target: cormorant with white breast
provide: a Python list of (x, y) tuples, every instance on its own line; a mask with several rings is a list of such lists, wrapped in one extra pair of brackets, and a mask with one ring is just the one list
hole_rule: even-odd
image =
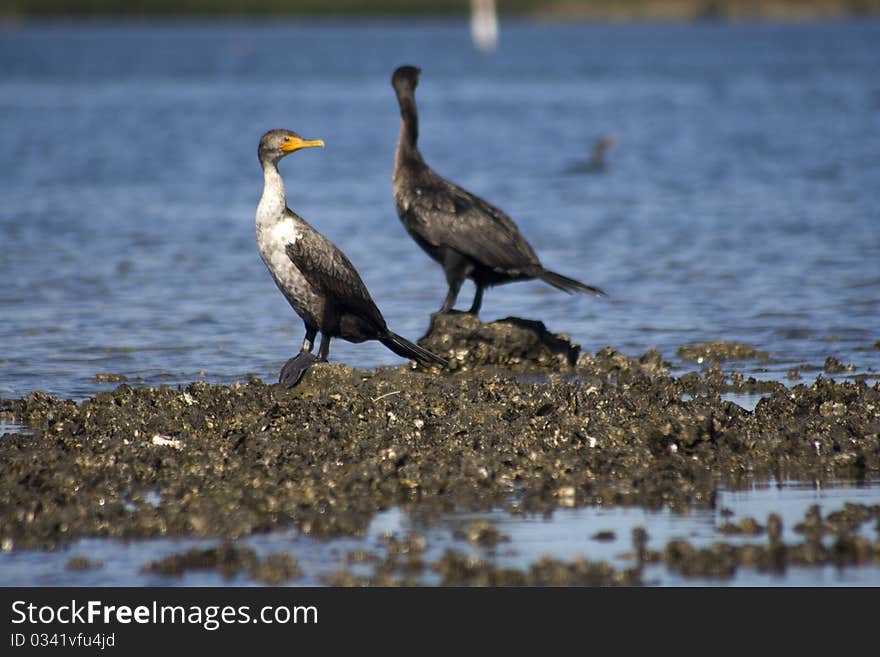
[[(446, 361), (389, 330), (383, 317), (351, 262), (335, 245), (287, 207), (283, 181), (277, 169), (278, 162), (287, 155), (300, 149), (324, 146), (322, 140), (306, 140), (289, 130), (272, 130), (265, 133), (260, 140), (258, 153), (264, 176), (264, 188), (256, 213), (256, 235), (260, 253), (278, 287), (304, 322), (306, 333), (301, 352), (285, 364), (281, 371), (279, 382), (289, 387), (296, 385), (313, 362), (328, 360), (330, 338), (337, 337), (356, 343), (368, 340), (377, 340), (398, 355), (428, 364), (446, 365)], [(316, 335), (320, 331), (322, 336), (318, 359), (311, 353)]]
[(400, 106), (401, 120), (392, 178), (395, 205), (398, 215), (411, 236), (431, 257), (443, 266), (448, 284), (448, 293), (439, 312), (444, 313), (452, 310), (464, 279), (469, 278), (476, 284), (476, 292), (469, 312), (476, 315), (480, 309), (485, 287), (514, 281), (538, 279), (566, 292), (580, 292), (604, 296), (602, 290), (544, 268), (533, 250), (510, 217), (494, 206), (440, 176), (425, 163), (418, 149), (418, 118), (414, 94), (421, 69), (411, 66), (402, 66), (394, 71), (391, 80)]

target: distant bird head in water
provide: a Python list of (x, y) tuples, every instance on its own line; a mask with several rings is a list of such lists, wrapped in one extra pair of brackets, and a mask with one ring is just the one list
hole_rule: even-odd
[(324, 146), (324, 142), (320, 139), (314, 140), (306, 140), (293, 131), (281, 129), (267, 131), (262, 135), (259, 145), (258, 153), (260, 161), (276, 163), (289, 154), (301, 149)]
[(604, 167), (606, 163), (605, 160), (605, 155), (607, 151), (618, 143), (618, 139), (613, 134), (596, 139), (593, 144), (591, 158), (591, 165), (598, 167)]
[(391, 83), (398, 95), (405, 91), (413, 91), (417, 86), (421, 69), (413, 66), (405, 65), (397, 68), (394, 72), (391, 79)]
[(617, 145), (618, 141), (617, 137), (613, 135), (609, 135), (596, 139), (593, 146), (594, 150), (601, 150), (602, 152), (606, 152), (613, 146)]

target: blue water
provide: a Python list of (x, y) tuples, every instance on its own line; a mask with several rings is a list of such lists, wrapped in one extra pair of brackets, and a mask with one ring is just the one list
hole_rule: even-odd
[[(856, 368), (836, 377), (880, 372), (880, 142), (880, 22), (780, 25), (590, 26), (502, 23), (499, 51), (487, 56), (473, 49), (466, 24), (457, 22), (273, 22), (42, 23), (0, 26), (0, 397), (19, 397), (37, 389), (77, 400), (118, 384), (95, 382), (97, 372), (122, 374), (135, 385), (238, 381), (252, 374), (271, 381), (302, 340), (302, 325), (270, 280), (254, 243), (254, 211), (263, 186), (255, 148), (263, 131), (281, 126), (326, 141), (326, 149), (298, 153), (281, 164), (290, 206), (340, 246), (354, 262), (394, 331), (417, 339), (447, 292), (442, 271), (408, 238), (393, 209), (390, 178), (399, 117), (388, 77), (400, 63), (420, 65), (421, 151), (436, 170), (507, 210), (548, 267), (607, 290), (609, 299), (568, 296), (540, 283), (519, 283), (487, 291), (483, 320), (513, 315), (542, 320), (592, 352), (609, 345), (635, 357), (654, 347), (682, 370), (674, 351), (684, 343), (721, 339), (744, 342), (770, 353), (770, 363), (741, 363), (743, 372), (781, 380), (789, 368), (805, 363), (821, 366), (829, 354)], [(523, 567), (542, 554), (610, 560), (622, 567), (632, 525), (646, 526), (655, 550), (676, 536), (707, 543), (719, 519), (707, 511), (684, 516), (633, 509), (570, 509), (542, 519), (483, 514), (512, 537), (498, 563)], [(137, 574), (143, 563), (197, 543), (167, 539), (128, 543), (88, 539), (57, 553), (18, 551), (0, 555), (0, 584), (228, 584), (215, 575), (190, 574), (178, 581)], [(381, 531), (424, 531), (432, 558), (454, 542), (449, 528), (468, 519), (454, 516), (436, 526), (418, 527), (395, 508), (376, 517), (368, 537), (323, 543), (287, 531), (248, 540), (261, 551), (294, 548), (311, 585), (337, 567), (348, 548), (373, 547)], [(838, 484), (822, 491), (800, 485), (719, 494), (726, 505), (763, 522), (768, 513), (794, 508), (788, 528), (810, 503), (820, 503), (825, 514), (850, 501), (876, 505), (880, 488)], [(791, 570), (782, 578), (741, 573), (731, 584), (880, 584), (880, 568)], [(403, 362), (379, 345), (334, 342), (330, 359), (366, 368)], [(571, 173), (605, 134), (618, 138), (602, 173)], [(105, 562), (103, 569), (72, 574), (63, 567), (77, 553)], [(672, 585), (693, 583), (661, 570), (646, 573), (648, 581)], [(611, 529), (619, 538), (609, 545), (588, 539), (596, 531)], [(466, 283), (459, 306), (469, 306), (472, 288)], [(733, 399), (750, 409), (760, 396)], [(5, 419), (0, 433), (21, 428)]]
[[(407, 236), (392, 207), (390, 177), (399, 116), (388, 77), (395, 66), (408, 62), (424, 68), (418, 96), (422, 119), (422, 151), (436, 170), (504, 208), (517, 222), (547, 266), (606, 289), (609, 299), (566, 295), (538, 282), (520, 283), (489, 290), (481, 313), (485, 320), (513, 315), (539, 319), (593, 351), (609, 345), (633, 356), (656, 347), (672, 362), (681, 343), (719, 339), (744, 341), (770, 353), (770, 365), (744, 365), (763, 378), (781, 378), (789, 367), (834, 355), (863, 374), (880, 371), (878, 315), (880, 299), (880, 22), (772, 25), (615, 26), (502, 24), (500, 50), (489, 56), (475, 50), (463, 22), (273, 22), (167, 22), (6, 25), (0, 32), (0, 395), (13, 398), (37, 389), (78, 399), (117, 384), (94, 382), (96, 372), (114, 372), (137, 384), (235, 381), (252, 374), (273, 381), (281, 364), (299, 348), (303, 326), (273, 285), (255, 247), (253, 221), (262, 181), (255, 148), (263, 130), (282, 126), (326, 141), (327, 148), (295, 154), (281, 164), (291, 206), (347, 251), (394, 331), (417, 339), (446, 294), (443, 273)], [(331, 358), (362, 368), (403, 362), (378, 344), (333, 343)], [(602, 174), (568, 173), (571, 165), (587, 159), (593, 139), (613, 133), (619, 139)], [(467, 283), (459, 304), (467, 308), (473, 290)]]

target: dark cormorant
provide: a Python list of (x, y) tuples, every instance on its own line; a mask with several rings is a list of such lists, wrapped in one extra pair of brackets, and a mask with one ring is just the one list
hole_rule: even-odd
[(476, 293), (469, 313), (476, 314), (480, 311), (484, 287), (520, 280), (540, 279), (557, 288), (570, 293), (575, 291), (605, 296), (601, 290), (544, 268), (536, 255), (511, 218), (499, 209), (438, 175), (424, 161), (418, 149), (418, 121), (415, 94), (420, 68), (403, 66), (394, 71), (391, 79), (400, 107), (401, 121), (392, 179), (395, 205), (400, 219), (414, 240), (435, 260), (443, 266), (449, 287), (447, 296), (439, 312), (448, 312), (454, 307), (461, 285), (467, 277), (476, 284)]
[(567, 173), (599, 173), (604, 171), (607, 167), (606, 155), (607, 151), (618, 143), (617, 137), (612, 136), (607, 136), (598, 138), (594, 141), (589, 161), (576, 163), (568, 167)]
[[(418, 360), (426, 364), (445, 364), (444, 360), (389, 330), (383, 317), (351, 262), (340, 250), (303, 219), (287, 208), (283, 181), (277, 169), (278, 162), (287, 155), (297, 150), (325, 145), (322, 140), (305, 140), (295, 133), (287, 130), (271, 130), (261, 137), (258, 153), (264, 176), (264, 188), (256, 213), (256, 236), (261, 256), (281, 291), (305, 324), (306, 334), (300, 354), (288, 361), (282, 369), (279, 382), (291, 387), (298, 383), (305, 371), (314, 362), (328, 360), (330, 338), (337, 337), (356, 343), (376, 339), (399, 356)], [(311, 353), (316, 335), (320, 330), (322, 337), (318, 359)]]

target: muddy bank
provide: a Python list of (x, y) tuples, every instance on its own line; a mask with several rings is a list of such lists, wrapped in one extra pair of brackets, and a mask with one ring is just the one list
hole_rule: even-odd
[[(484, 324), (466, 313), (438, 317), (420, 343), (451, 359), (446, 372), (409, 366), (362, 372), (340, 364), (315, 365), (292, 391), (257, 379), (228, 386), (194, 383), (184, 388), (120, 386), (77, 404), (35, 392), (24, 399), (0, 401), (0, 414), (33, 432), (7, 434), (0, 442), (4, 468), (0, 476), (0, 548), (56, 548), (84, 536), (139, 538), (166, 536), (221, 537), (228, 541), (290, 525), (315, 536), (362, 535), (377, 511), (400, 505), (425, 517), (449, 511), (502, 508), (516, 514), (587, 505), (637, 505), (649, 508), (713, 507), (718, 484), (733, 487), (755, 479), (860, 479), (880, 474), (880, 386), (826, 379), (827, 372), (792, 388), (744, 377), (715, 363), (678, 377), (669, 376), (670, 366), (656, 350), (632, 359), (608, 347), (591, 355), (537, 322), (512, 318)], [(295, 563), (262, 563), (253, 553), (186, 554), (179, 561), (153, 565), (160, 572), (231, 560), (250, 576), (267, 578), (296, 573)], [(606, 572), (604, 581), (592, 565), (555, 564), (553, 572), (602, 583), (635, 583), (631, 576)], [(477, 523), (461, 535), (474, 547), (504, 542), (490, 526)], [(729, 391), (766, 394), (752, 413), (720, 396)], [(450, 555), (443, 581), (457, 582), (464, 566)], [(744, 355), (744, 346), (710, 343), (714, 352)], [(528, 582), (549, 581), (545, 575), (530, 574)]]
[[(318, 536), (362, 534), (375, 512), (398, 504), (426, 514), (452, 510), (502, 508), (518, 513), (586, 505), (638, 505), (649, 508), (712, 507), (718, 484), (733, 486), (753, 478), (865, 478), (880, 474), (880, 386), (818, 378), (790, 389), (778, 383), (757, 382), (715, 365), (674, 379), (657, 351), (634, 360), (609, 348), (572, 359), (549, 348), (544, 361), (531, 335), (535, 351), (517, 351), (518, 364), (478, 366), (469, 345), (486, 343), (479, 327), (449, 347), (472, 361), (454, 372), (425, 372), (407, 367), (362, 371), (339, 364), (315, 366), (292, 391), (258, 380), (227, 386), (194, 383), (184, 388), (133, 388), (126, 384), (77, 404), (35, 392), (24, 399), (2, 401), (3, 415), (29, 427), (33, 435), (7, 434), (0, 442), (0, 518), (0, 545), (6, 550), (31, 547), (52, 548), (84, 536), (124, 537), (187, 536), (236, 538), (288, 525)], [(752, 413), (720, 397), (722, 391), (763, 391), (766, 395)]]
[[(499, 10), (520, 20), (531, 17), (541, 20), (617, 22), (690, 22), (704, 20), (747, 21), (751, 20), (794, 21), (857, 18), (880, 13), (877, 0), (776, 0), (770, 2), (755, 2), (751, 0), (631, 0), (625, 3), (605, 2), (573, 2), (569, 0), (521, 0), (515, 3), (499, 3)], [(368, 18), (385, 18), (390, 15), (419, 16), (458, 16), (467, 14), (467, 4), (433, 1), (414, 3), (386, 2), (337, 2), (330, 11), (324, 3), (298, 1), (284, 4), (245, 2), (241, 0), (224, 0), (210, 4), (193, 0), (185, 0), (172, 4), (145, 3), (134, 5), (116, 0), (93, 0), (87, 3), (53, 2), (28, 3), (21, 0), (13, 0), (0, 7), (0, 16), (15, 20), (25, 17), (53, 18), (86, 17), (116, 17), (173, 16), (190, 18), (194, 16), (279, 16), (344, 17), (348, 20)]]

